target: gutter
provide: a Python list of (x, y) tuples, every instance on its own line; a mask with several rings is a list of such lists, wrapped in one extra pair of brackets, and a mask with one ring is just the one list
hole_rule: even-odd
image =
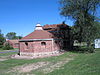
[(23, 39), (18, 41), (21, 42), (25, 42), (30, 41), (28, 42), (35, 41), (44, 41), (55, 40), (63, 40), (61, 39), (56, 39), (52, 38), (50, 39)]

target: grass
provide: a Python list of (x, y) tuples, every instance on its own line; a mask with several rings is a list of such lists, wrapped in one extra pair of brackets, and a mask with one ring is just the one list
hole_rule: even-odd
[[(46, 61), (55, 63), (63, 60), (64, 59), (68, 58), (72, 58), (74, 59), (70, 61), (67, 63), (63, 65), (65, 66), (62, 66), (58, 69), (56, 69), (53, 71), (49, 73), (45, 74), (41, 71), (39, 70), (43, 70), (41, 68), (37, 70), (34, 70), (28, 73), (21, 73), (20, 75), (28, 75), (26, 74), (33, 75), (31, 74), (40, 75), (99, 75), (100, 73), (100, 49), (96, 49), (96, 52), (94, 53), (81, 53), (67, 52), (62, 55), (58, 56), (51, 57), (45, 58), (41, 58), (28, 60), (22, 59), (24, 60), (20, 59), (14, 59), (6, 58), (9, 60), (1, 61), (0, 62), (0, 75), (19, 75), (18, 73), (6, 73), (7, 71), (12, 69), (13, 67), (17, 66), (21, 66), (21, 65), (34, 63)], [(0, 57), (5, 56), (9, 56), (13, 54), (16, 54), (16, 52), (14, 52), (10, 53), (0, 54)]]
[(100, 73), (100, 51), (92, 54), (78, 54), (78, 58), (77, 56), (76, 59), (67, 64), (64, 64), (66, 65), (62, 68), (64, 69), (60, 69), (53, 72), (47, 75), (56, 75), (54, 74), (59, 75), (99, 75)]

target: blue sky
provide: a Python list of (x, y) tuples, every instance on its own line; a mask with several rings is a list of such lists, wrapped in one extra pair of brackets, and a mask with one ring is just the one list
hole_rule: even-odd
[[(59, 9), (59, 5), (58, 1), (60, 0), (0, 0), (0, 28), (2, 31), (2, 33), (6, 35), (9, 32), (16, 32), (17, 34), (18, 35), (25, 36), (31, 32), (34, 31), (34, 28), (37, 23), (38, 23), (39, 21), (42, 26), (46, 24), (57, 24), (62, 23), (62, 20), (63, 22), (65, 18), (60, 15), (59, 13), (60, 13)], [(73, 22), (70, 20), (66, 20), (66, 24), (71, 25), (73, 25)]]

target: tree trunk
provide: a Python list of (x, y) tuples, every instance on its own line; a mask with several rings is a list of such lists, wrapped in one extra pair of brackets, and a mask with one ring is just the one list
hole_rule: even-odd
[(87, 41), (87, 47), (90, 47), (91, 45), (90, 41)]

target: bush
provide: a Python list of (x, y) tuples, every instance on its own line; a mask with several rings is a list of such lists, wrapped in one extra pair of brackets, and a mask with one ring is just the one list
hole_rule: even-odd
[(92, 47), (83, 47), (85, 48), (80, 48), (85, 52), (94, 53), (94, 48)]
[(0, 45), (0, 48), (3, 48), (3, 45)]
[(73, 50), (77, 52), (85, 53), (89, 52), (87, 53), (94, 53), (95, 51), (93, 50), (95, 50), (93, 46), (89, 47), (83, 46), (75, 46)]
[(3, 50), (9, 50), (14, 48), (12, 47), (11, 47), (9, 43), (6, 43), (3, 48)]

